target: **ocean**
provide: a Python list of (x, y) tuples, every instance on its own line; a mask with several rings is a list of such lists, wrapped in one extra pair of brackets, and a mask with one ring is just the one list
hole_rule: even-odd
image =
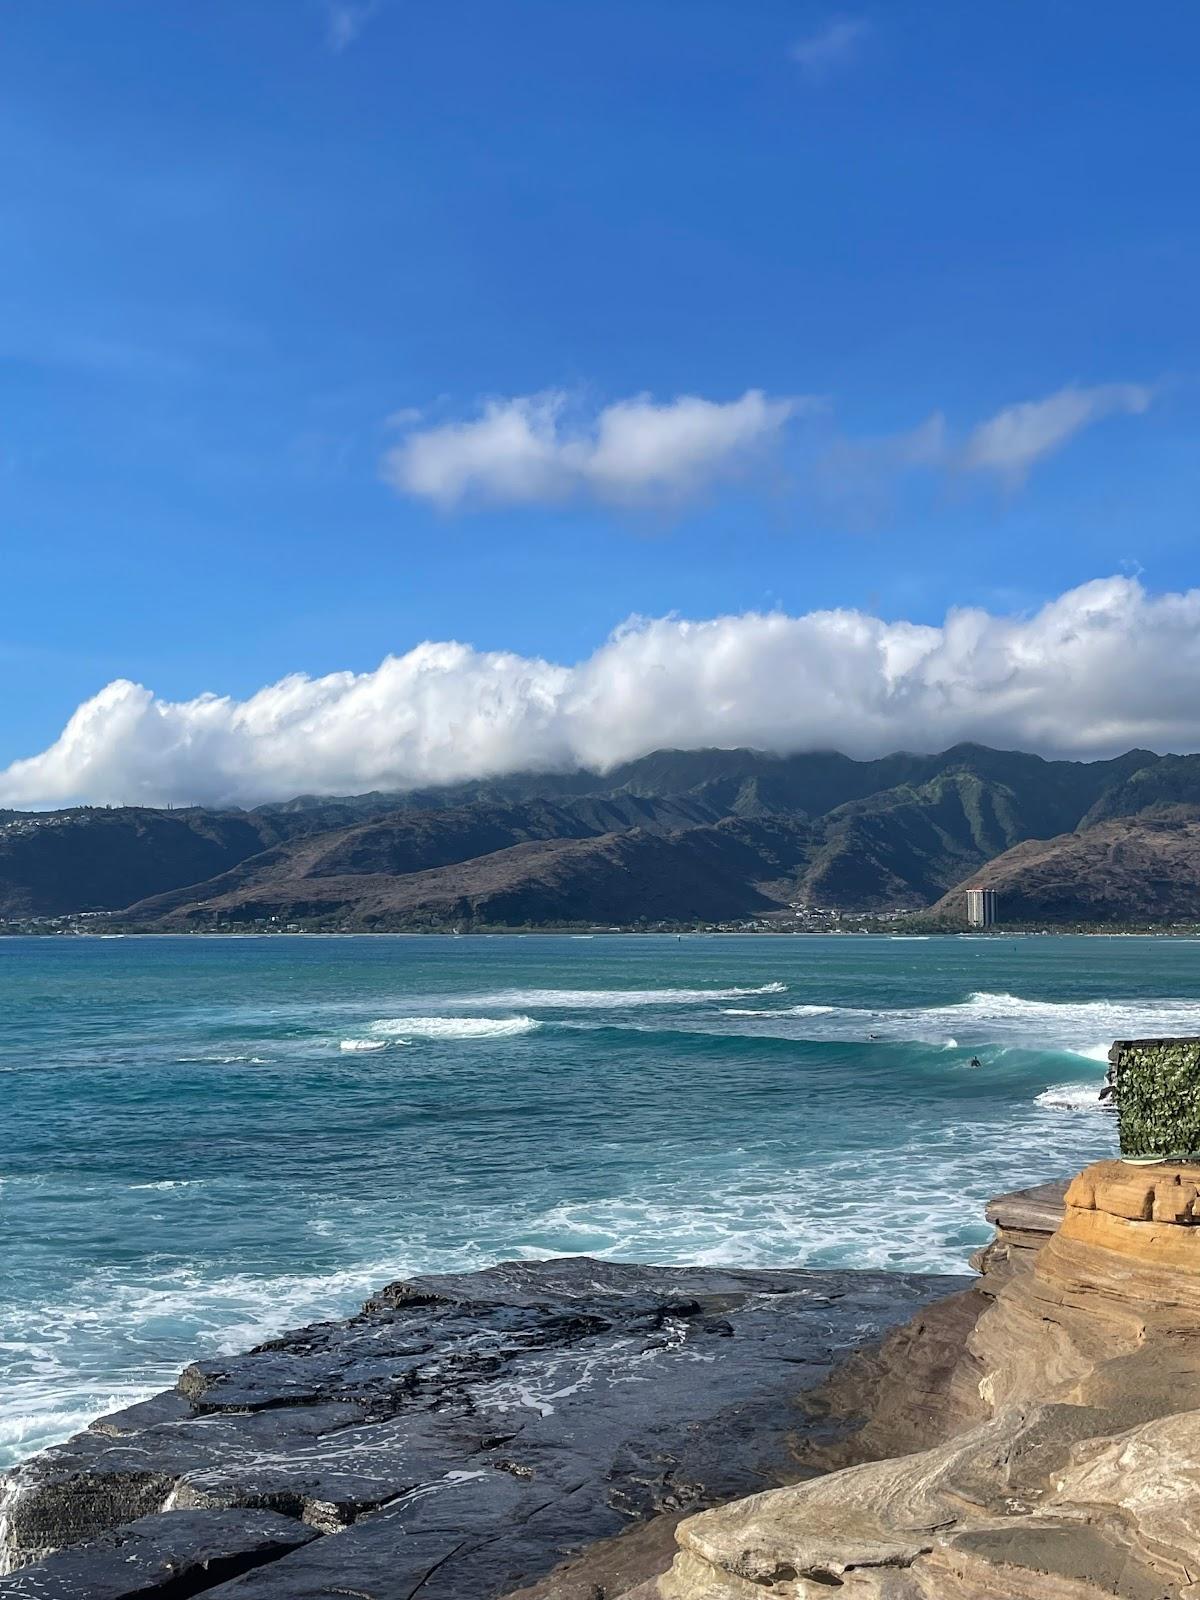
[(988, 1234), (981, 1208), (992, 1193), (1067, 1173), (1115, 1150), (1115, 1125), (1095, 1101), (1114, 1036), (1200, 1032), (1200, 942), (1150, 939), (630, 936), (0, 939), (0, 1466), (65, 1436), (96, 1415), (170, 1384), (189, 1359), (246, 1347), (288, 1326), (352, 1311), (368, 1291), (404, 1274), (571, 1253), (659, 1263), (814, 1265), (957, 1271)]

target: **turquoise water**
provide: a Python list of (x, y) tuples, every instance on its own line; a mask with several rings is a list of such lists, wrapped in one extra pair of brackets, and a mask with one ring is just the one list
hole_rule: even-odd
[(575, 1251), (651, 1261), (961, 1268), (968, 1250), (987, 1236), (980, 1209), (991, 1192), (1062, 1173), (1113, 1149), (1113, 1124), (1092, 1103), (1114, 1035), (1200, 1031), (1200, 943), (1150, 940), (699, 937), (0, 939), (0, 1461), (16, 1459), (103, 1411), (166, 1384), (194, 1356), (244, 1346), (282, 1327), (351, 1309), (366, 1291), (404, 1273)]

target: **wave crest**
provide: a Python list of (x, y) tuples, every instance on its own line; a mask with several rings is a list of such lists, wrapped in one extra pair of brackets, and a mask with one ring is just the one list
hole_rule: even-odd
[(1200, 1034), (1200, 1001), (1185, 998), (1040, 1000), (1004, 992), (973, 991), (966, 998), (941, 1005), (914, 1008), (808, 1005), (769, 1009), (728, 1008), (724, 1015), (758, 1019), (763, 1024), (782, 1030), (792, 1018), (805, 1018), (804, 1038), (816, 1041), (862, 1042), (870, 1040), (946, 1045), (949, 1038), (970, 1049), (985, 1045), (1019, 1046), (1067, 1052), (1098, 1063), (1105, 1062), (1113, 1038)]
[(374, 1032), (391, 1037), (419, 1038), (429, 1040), (470, 1040), (513, 1037), (534, 1032), (540, 1025), (536, 1020), (524, 1015), (506, 1018), (418, 1016), (378, 1020), (371, 1025)]
[(599, 990), (546, 988), (534, 989), (516, 989), (472, 997), (468, 1004), (579, 1010), (611, 1010), (659, 1005), (690, 1005), (723, 1000), (782, 994), (788, 990), (785, 983), (777, 981), (753, 987), (740, 986), (706, 989), (621, 989)]
[(756, 1017), (823, 1016), (836, 1014), (840, 1008), (828, 1005), (801, 1004), (792, 1007), (777, 1009), (749, 1008), (722, 1008), (722, 1015)]

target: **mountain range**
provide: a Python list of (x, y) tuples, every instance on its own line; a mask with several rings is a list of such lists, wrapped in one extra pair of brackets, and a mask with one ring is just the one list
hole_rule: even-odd
[(1163, 756), (1137, 749), (1109, 761), (1081, 763), (963, 744), (936, 755), (900, 753), (866, 762), (828, 751), (781, 757), (750, 750), (660, 751), (608, 771), (529, 774), (418, 791), (338, 797), (303, 796), (246, 810), (79, 807), (55, 812), (0, 812), (0, 920), (11, 929), (91, 913), (113, 928), (171, 931), (273, 927), (366, 931), (718, 923), (915, 913), (942, 927), (961, 925), (965, 881), (997, 887), (1002, 921), (1026, 923), (1145, 923), (1200, 920), (1200, 756)]

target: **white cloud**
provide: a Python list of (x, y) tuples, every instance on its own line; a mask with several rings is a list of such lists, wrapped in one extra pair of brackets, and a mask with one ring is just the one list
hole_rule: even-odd
[(583, 493), (605, 502), (630, 505), (658, 505), (686, 499), (720, 479), (738, 473), (778, 437), (788, 420), (816, 402), (791, 398), (771, 398), (752, 388), (738, 399), (723, 403), (687, 395), (659, 404), (644, 394), (608, 405), (592, 418), (573, 419), (566, 393), (554, 390), (530, 396), (488, 400), (477, 418), (411, 431), (384, 456), (383, 476), (396, 489), (448, 509), (467, 503), (539, 504), (556, 502)]
[[(545, 505), (584, 495), (613, 506), (670, 506), (694, 496), (717, 482), (746, 472), (780, 439), (791, 420), (826, 408), (818, 397), (773, 397), (751, 388), (736, 400), (721, 403), (688, 394), (660, 404), (645, 394), (611, 403), (589, 417), (578, 414), (565, 390), (547, 390), (533, 395), (489, 399), (476, 417), (420, 427), (424, 414), (411, 408), (388, 418), (404, 435), (384, 456), (381, 475), (399, 492), (431, 502), (444, 511), (490, 504)], [(1146, 412), (1156, 395), (1153, 387), (1133, 382), (1089, 386), (1069, 385), (1045, 397), (1010, 405), (956, 438), (941, 411), (906, 432), (872, 438), (837, 437), (815, 461), (815, 484), (823, 494), (870, 508), (884, 501), (888, 484), (911, 469), (990, 474), (1017, 488), (1037, 463), (1062, 448), (1081, 431), (1108, 416)]]
[(377, 9), (377, 0), (326, 0), (326, 35), (329, 46), (336, 53), (341, 53), (356, 41)]
[(1042, 399), (1011, 405), (975, 428), (966, 441), (961, 464), (969, 470), (990, 470), (1019, 485), (1034, 464), (1063, 447), (1073, 436), (1094, 423), (1116, 414), (1141, 414), (1149, 408), (1154, 391), (1146, 385), (1123, 383), (1084, 387), (1069, 385)]
[(0, 805), (34, 807), (87, 801), (248, 803), (308, 791), (335, 793), (411, 786), (539, 768), (602, 767), (656, 748), (751, 745), (779, 752), (833, 747), (862, 758), (901, 748), (932, 750), (963, 740), (1092, 758), (1140, 745), (1163, 750), (1200, 750), (1200, 590), (1152, 597), (1136, 578), (1112, 576), (1069, 591), (1030, 616), (1000, 616), (977, 609), (954, 610), (939, 627), (887, 621), (852, 610), (630, 621), (584, 662), (570, 666), (452, 643), (425, 643), (367, 673), (288, 677), (243, 701), (209, 695), (189, 702), (167, 702), (128, 680), (114, 682), (80, 707), (51, 748), (0, 773)]
[(1071, 384), (1048, 396), (1008, 406), (964, 434), (954, 434), (940, 410), (911, 430), (873, 437), (836, 436), (813, 461), (813, 486), (826, 500), (843, 508), (865, 524), (877, 521), (887, 508), (898, 481), (914, 471), (989, 475), (1011, 488), (1020, 488), (1037, 462), (1065, 447), (1077, 434), (1094, 423), (1116, 414), (1143, 414), (1153, 402), (1156, 390), (1150, 385), (1123, 383), (1083, 387)]
[(821, 28), (799, 40), (792, 46), (791, 55), (810, 77), (822, 77), (831, 69), (853, 57), (872, 30), (869, 21), (860, 17), (837, 16), (830, 19)]

